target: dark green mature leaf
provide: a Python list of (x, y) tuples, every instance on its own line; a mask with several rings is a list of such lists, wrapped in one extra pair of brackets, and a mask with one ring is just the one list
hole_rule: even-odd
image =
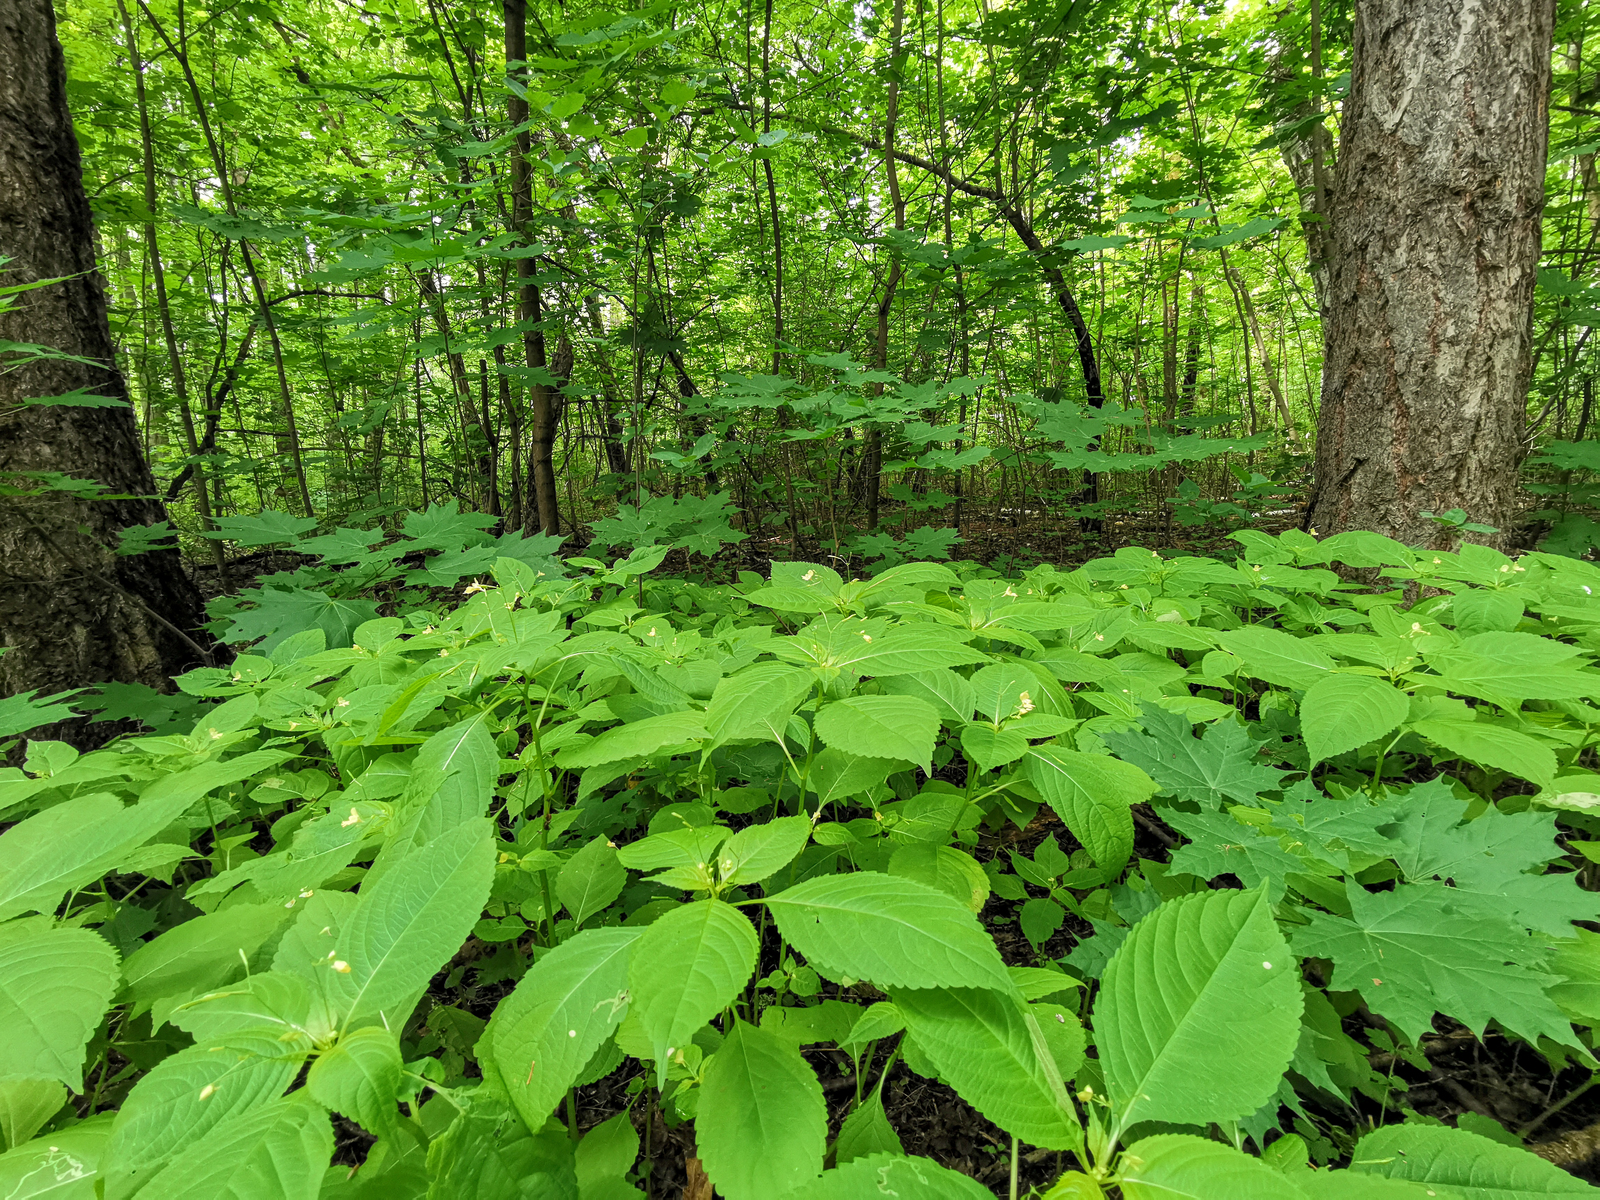
[(1072, 1149), (1081, 1145), (1082, 1131), (1053, 1060), (1045, 1061), (1050, 1052), (1031, 1011), (1017, 999), (992, 990), (973, 988), (895, 990), (891, 995), (921, 1053), (937, 1068), (940, 1077), (984, 1115), (1025, 1142), (1056, 1149)]
[(56, 1080), (81, 1093), (86, 1044), (100, 1023), (118, 986), (117, 954), (101, 935), (82, 929), (38, 927), (26, 922), (24, 926), (0, 927), (0, 1076), (31, 1076)]
[(1352, 1154), (1351, 1171), (1420, 1183), (1465, 1200), (1532, 1200), (1544, 1196), (1595, 1195), (1596, 1188), (1529, 1152), (1458, 1129), (1435, 1126), (1406, 1124), (1382, 1127), (1363, 1137)]
[(629, 960), (642, 929), (597, 929), (585, 931), (538, 959), (494, 1012), (479, 1055), (494, 1063), (515, 1106), (529, 1128), (539, 1128), (603, 1042), (616, 1029), (628, 1007)]
[(1484, 912), (1441, 883), (1404, 884), (1391, 891), (1372, 893), (1349, 880), (1345, 890), (1352, 914), (1350, 918), (1311, 911), (1309, 925), (1293, 931), (1295, 953), (1334, 961), (1332, 988), (1359, 991), (1373, 1012), (1390, 1020), (1409, 1038), (1416, 1039), (1431, 1027), (1436, 1011), (1451, 1016), (1479, 1034), (1491, 1019), (1531, 1041), (1543, 1035), (1567, 1044), (1575, 1034), (1543, 989), (1555, 979), (1540, 972), (1544, 951), (1520, 928)]
[(314, 518), (298, 517), (272, 510), (265, 510), (253, 516), (236, 516), (215, 518), (213, 527), (218, 537), (248, 547), (297, 542), (303, 534), (315, 528), (317, 523)]
[(1102, 737), (1117, 756), (1143, 769), (1157, 784), (1161, 793), (1208, 808), (1217, 808), (1225, 797), (1247, 804), (1255, 804), (1261, 792), (1280, 789), (1283, 772), (1260, 762), (1259, 744), (1253, 741), (1243, 723), (1235, 719), (1222, 719), (1204, 728), (1199, 737), (1192, 736), (1188, 719), (1155, 705), (1144, 705), (1142, 731), (1106, 732)]
[(560, 754), (560, 764), (564, 769), (575, 770), (651, 755), (664, 748), (706, 737), (706, 716), (698, 711), (667, 713), (620, 725), (605, 732), (591, 742)]
[(821, 1174), (828, 1127), (827, 1111), (820, 1082), (798, 1048), (764, 1029), (737, 1020), (722, 1045), (705, 1065), (696, 1125), (696, 1144), (707, 1175), (727, 1200), (761, 1200), (786, 1193)]
[(1171, 859), (1171, 872), (1192, 874), (1209, 881), (1223, 874), (1234, 874), (1248, 889), (1267, 882), (1269, 897), (1275, 902), (1284, 896), (1287, 874), (1307, 871), (1307, 862), (1284, 849), (1277, 834), (1261, 832), (1254, 826), (1241, 823), (1228, 814), (1205, 811), (1193, 814), (1179, 811), (1163, 811), (1163, 819), (1191, 841), (1174, 852)]
[(1014, 994), (1015, 988), (990, 937), (981, 927), (970, 909), (943, 892), (909, 879), (866, 871), (845, 875), (818, 876), (764, 900), (784, 937), (816, 966), (837, 977), (847, 974), (885, 986), (912, 988), (962, 987), (991, 988)]
[(251, 652), (266, 655), (293, 634), (320, 628), (326, 636), (328, 648), (350, 647), (355, 629), (378, 616), (379, 606), (373, 601), (333, 597), (323, 592), (296, 587), (286, 588), (270, 586), (258, 589), (256, 607), (233, 614), (228, 628), (220, 639), (231, 644), (257, 642)]
[(1165, 902), (1138, 923), (1106, 968), (1094, 1014), (1095, 1037), (1120, 1129), (1145, 1119), (1193, 1125), (1240, 1119), (1256, 1112), (1275, 1092), (1298, 1042), (1303, 1003), (1294, 958), (1277, 928), (1265, 890), (1201, 893)]

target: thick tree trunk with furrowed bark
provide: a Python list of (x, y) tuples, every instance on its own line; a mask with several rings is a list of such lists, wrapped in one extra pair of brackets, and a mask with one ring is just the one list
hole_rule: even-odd
[(1506, 529), (1516, 514), (1525, 402), (1530, 374), (1532, 296), (1539, 253), (1555, 0), (1361, 0), (1356, 7), (1352, 69), (1329, 213), (1326, 348), (1313, 500), (1307, 522), (1322, 533), (1368, 528), (1411, 544), (1439, 544), (1449, 536), (1421, 513), (1463, 509), (1471, 519)]
[[(5, 0), (0, 5), (0, 255), (9, 259), (0, 280), (11, 286), (62, 277), (62, 281), (20, 294), (17, 310), (0, 317), (0, 339), (49, 347), (105, 366), (52, 359), (0, 373), (0, 482), (36, 491), (43, 472), (96, 481), (124, 499), (91, 500), (57, 489), (0, 500), (0, 696), (39, 689), (47, 693), (109, 681), (139, 682), (167, 690), (170, 675), (197, 664), (201, 602), (174, 550), (119, 557), (114, 551), (118, 530), (165, 519), (130, 409), (23, 405), (28, 398), (56, 396), (78, 389), (126, 401), (125, 383), (115, 368), (102, 283), (95, 270), (90, 209), (83, 189), (79, 152), (66, 102), (64, 61), (50, 0)], [(79, 743), (91, 740), (81, 729), (38, 730), (34, 736), (64, 736)]]

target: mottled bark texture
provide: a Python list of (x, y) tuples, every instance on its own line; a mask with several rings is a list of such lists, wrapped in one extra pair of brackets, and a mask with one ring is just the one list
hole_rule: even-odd
[(1314, 493), (1307, 522), (1321, 533), (1368, 528), (1411, 544), (1441, 544), (1441, 529), (1419, 513), (1464, 509), (1472, 519), (1505, 529), (1515, 519), (1525, 400), (1530, 373), (1532, 299), (1539, 252), (1555, 0), (1360, 0), (1356, 7), (1351, 83), (1343, 117), (1328, 231), (1329, 303)]
[[(10, 259), (1, 278), (10, 285), (57, 277), (72, 277), (20, 295), (20, 308), (0, 319), (0, 339), (47, 346), (106, 366), (48, 360), (0, 374), (0, 480), (28, 485), (21, 472), (54, 472), (102, 483), (113, 493), (152, 497), (156, 485), (144, 460), (131, 408), (20, 407), (21, 400), (87, 388), (95, 394), (126, 399), (125, 385), (114, 365), (103, 285), (95, 271), (90, 210), (83, 187), (79, 152), (66, 102), (64, 61), (50, 0), (0, 0), (0, 255)], [(164, 520), (164, 507), (155, 499), (88, 501), (56, 491), (0, 501), (0, 696), (40, 688), (46, 693), (113, 680), (170, 688), (169, 675), (197, 663), (197, 651), (178, 630), (195, 631), (203, 618), (201, 602), (175, 551), (120, 557), (113, 550), (120, 528)], [(84, 743), (94, 735), (67, 728), (49, 733)]]

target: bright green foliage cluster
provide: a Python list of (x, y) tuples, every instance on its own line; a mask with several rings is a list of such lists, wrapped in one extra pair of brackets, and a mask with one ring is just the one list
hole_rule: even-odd
[[(1346, 1132), (1314, 1120), (1360, 1093), (1399, 1113), (1405, 1103), (1340, 1021), (1362, 1004), (1382, 1026), (1369, 1042), (1412, 1057), (1438, 1017), (1524, 1041), (1555, 1062), (1589, 1063), (1600, 1010), (1600, 938), (1573, 926), (1597, 910), (1575, 869), (1598, 848), (1600, 777), (1586, 772), (1600, 696), (1600, 568), (1558, 556), (1415, 552), (1377, 535), (1244, 534), (1238, 563), (1128, 549), (1068, 573), (1044, 567), (1014, 581), (917, 561), (849, 582), (821, 563), (783, 563), (731, 586), (646, 578), (663, 546), (613, 565), (574, 558), (549, 571), (434, 512), (388, 548), (349, 530), (298, 544), (326, 561), (233, 616), (232, 639), (262, 646), (178, 681), (198, 716), (85, 755), (43, 740), (0, 783), (0, 1068), (0, 1195), (11, 1197), (542, 1197), (597, 1200), (639, 1195), (640, 1139), (626, 1113), (582, 1134), (561, 1124), (570, 1090), (620, 1071), (634, 1100), (693, 1128), (702, 1165), (725, 1200), (983, 1197), (980, 1184), (904, 1151), (883, 1104), (890, 1064), (942, 1082), (1019, 1142), (1070, 1156), (1051, 1197), (1529, 1197), (1593, 1190), (1514, 1144), (1424, 1121)], [(396, 573), (406, 552), (418, 585), (489, 571), (453, 608), (341, 624), (271, 594), (338, 596), (372, 555)], [(377, 1137), (360, 1171), (332, 1167), (331, 1111)], [(1005, 962), (992, 932), (996, 899), (1013, 903), (1033, 960)], [(58, 718), (62, 700), (16, 698), (0, 709), (0, 736)], [(833, 1130), (820, 1075), (854, 1063), (850, 1111)], [(486, 1020), (446, 1000), (468, 977), (478, 990), (515, 983)], [(1049, 828), (1032, 855), (995, 850), (1004, 831)], [(1063, 960), (1043, 951), (1070, 915), (1086, 935)], [(1387, 592), (1341, 582), (1330, 562), (1378, 570)], [(1135, 852), (1140, 821), (1176, 844), (1169, 857)], [(299, 539), (306, 529), (271, 527), (263, 541)]]

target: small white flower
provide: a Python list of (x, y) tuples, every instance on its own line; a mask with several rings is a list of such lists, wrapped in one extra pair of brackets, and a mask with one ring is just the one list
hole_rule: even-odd
[(469, 596), (476, 593), (489, 590), (488, 585), (480, 581), (476, 581), (466, 588), (464, 594)]
[(350, 973), (351, 969), (350, 965), (345, 960), (336, 960), (332, 963), (332, 967), (337, 973), (346, 974)]
[(352, 807), (348, 818), (341, 822), (341, 828), (347, 828), (360, 822), (360, 816), (357, 808)]

